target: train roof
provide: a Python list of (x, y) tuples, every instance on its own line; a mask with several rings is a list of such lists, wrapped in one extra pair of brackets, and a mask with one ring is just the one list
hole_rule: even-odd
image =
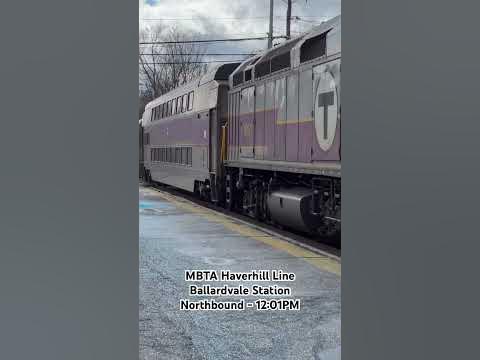
[[(307, 53), (312, 53), (317, 52), (317, 58), (319, 46), (323, 43), (325, 49), (325, 53), (319, 56), (332, 55), (341, 51), (341, 47), (340, 36), (329, 36), (335, 34), (340, 34), (341, 22), (341, 15), (328, 20), (313, 28), (308, 32), (290, 40), (284, 42), (270, 49), (268, 49), (245, 60), (229, 77), (230, 86), (234, 87), (248, 81), (266, 76), (279, 70), (298, 67), (302, 62), (310, 60)], [(302, 58), (302, 52), (307, 55)]]
[(202, 85), (211, 81), (227, 81), (229, 74), (241, 63), (237, 62), (230, 63), (224, 63), (217, 65), (210, 70), (206, 72), (203, 76), (197, 78), (164, 94), (157, 98), (149, 102), (145, 107), (146, 109), (149, 108), (154, 107), (171, 99), (189, 92)]

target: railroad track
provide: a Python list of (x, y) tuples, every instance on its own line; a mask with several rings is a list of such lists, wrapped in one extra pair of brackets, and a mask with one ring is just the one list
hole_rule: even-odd
[(166, 193), (172, 196), (177, 197), (195, 204), (217, 212), (241, 222), (246, 223), (260, 230), (317, 253), (328, 256), (337, 260), (341, 259), (341, 244), (340, 239), (325, 239), (320, 236), (310, 237), (300, 233), (288, 229), (280, 228), (271, 224), (258, 221), (248, 216), (230, 211), (224, 208), (200, 199), (185, 191), (163, 184), (152, 184), (140, 183), (141, 185), (150, 187), (161, 193)]

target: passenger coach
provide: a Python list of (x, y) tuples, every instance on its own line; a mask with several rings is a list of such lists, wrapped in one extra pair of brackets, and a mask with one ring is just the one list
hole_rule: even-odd
[(228, 76), (240, 63), (221, 64), (200, 78), (174, 90), (152, 101), (146, 105), (142, 120), (144, 135), (144, 157), (145, 177), (150, 180), (170, 185), (192, 192), (209, 193), (214, 200), (216, 195), (214, 183), (221, 172), (221, 168), (219, 152), (221, 128), (227, 121), (227, 112)]

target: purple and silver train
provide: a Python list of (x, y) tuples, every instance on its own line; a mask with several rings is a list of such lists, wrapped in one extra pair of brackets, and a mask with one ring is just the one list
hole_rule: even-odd
[(251, 57), (242, 63), (232, 63), (220, 65), (199, 79), (167, 93), (147, 104), (141, 123), (141, 176), (148, 181), (163, 183), (192, 192), (203, 198), (255, 218), (306, 232), (312, 232), (330, 235), (339, 233), (341, 221), (340, 89), (341, 41), (341, 23), (339, 16), (318, 26), (308, 33)]

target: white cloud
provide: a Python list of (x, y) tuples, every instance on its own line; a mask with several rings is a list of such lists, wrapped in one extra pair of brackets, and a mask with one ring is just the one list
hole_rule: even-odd
[[(204, 39), (215, 38), (265, 36), (268, 31), (269, 0), (139, 0), (139, 20), (140, 30), (155, 24), (159, 21), (150, 21), (145, 19), (187, 19), (194, 18), (194, 20), (164, 20), (161, 22), (167, 26), (174, 25), (196, 35)], [(340, 14), (340, 0), (297, 0), (293, 6), (292, 16), (297, 16), (305, 21), (292, 21), (292, 36), (305, 31), (315, 24)], [(209, 50), (214, 51), (232, 50), (241, 51), (247, 51), (255, 49), (263, 49), (266, 45), (266, 41), (250, 41), (248, 42), (209, 44)], [(286, 4), (281, 0), (274, 0), (274, 35), (284, 35), (285, 29)]]

